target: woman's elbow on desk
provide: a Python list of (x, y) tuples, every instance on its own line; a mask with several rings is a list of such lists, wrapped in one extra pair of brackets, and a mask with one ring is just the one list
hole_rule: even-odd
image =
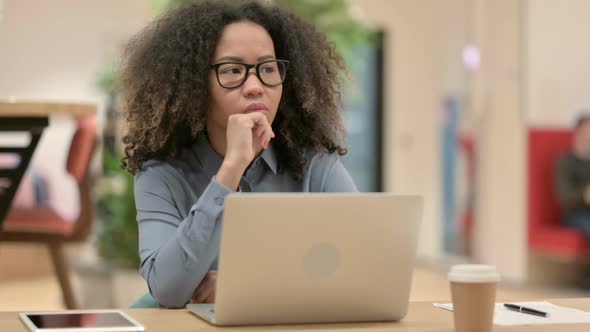
[(155, 300), (163, 307), (172, 309), (179, 308), (183, 308), (190, 299), (192, 293), (189, 293), (185, 300), (185, 296), (182, 296), (182, 290), (179, 289), (172, 284), (164, 285), (159, 285), (153, 281), (147, 281), (150, 293)]
[(141, 273), (147, 284), (151, 296), (162, 306), (166, 308), (183, 308), (190, 299), (194, 290), (188, 289), (183, 289), (183, 283), (167, 275), (158, 275), (158, 274), (152, 261), (152, 264), (143, 264), (141, 268)]

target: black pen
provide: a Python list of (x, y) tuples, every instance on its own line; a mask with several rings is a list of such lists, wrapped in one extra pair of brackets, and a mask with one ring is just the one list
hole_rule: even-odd
[(505, 303), (504, 306), (505, 307), (510, 310), (517, 311), (523, 313), (539, 316), (543, 317), (547, 317), (547, 313), (542, 311), (537, 310), (518, 305)]

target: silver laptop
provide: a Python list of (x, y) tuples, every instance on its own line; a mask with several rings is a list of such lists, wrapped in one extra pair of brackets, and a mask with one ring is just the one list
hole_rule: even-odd
[(418, 231), (422, 216), (423, 199), (417, 196), (403, 196), (386, 193), (306, 194), (241, 194), (228, 195), (224, 213), (215, 304), (189, 304), (186, 309), (215, 325), (232, 325), (388, 321), (400, 320), (406, 315), (417, 246)]

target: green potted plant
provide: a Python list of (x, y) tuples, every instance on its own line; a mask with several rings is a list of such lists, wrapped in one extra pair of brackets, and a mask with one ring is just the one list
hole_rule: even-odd
[(120, 112), (117, 100), (119, 90), (116, 67), (111, 62), (98, 78), (97, 85), (107, 97), (106, 118), (103, 134), (102, 159), (102, 174), (97, 187), (98, 215), (100, 222), (98, 223), (96, 244), (99, 256), (114, 268), (138, 269), (139, 261), (137, 250), (137, 224), (135, 220), (136, 212), (133, 193), (133, 176), (121, 168), (120, 161), (123, 156), (119, 136), (118, 125), (120, 117)]
[(79, 275), (82, 307), (91, 308), (126, 307), (138, 296), (148, 291), (138, 271), (139, 264), (138, 249), (138, 236), (133, 188), (133, 176), (121, 168), (120, 164), (122, 153), (118, 130), (120, 114), (118, 102), (117, 72), (111, 61), (97, 77), (96, 86), (106, 97), (106, 119), (102, 135), (102, 172), (97, 178), (95, 190), (97, 209), (95, 228), (91, 248), (86, 250), (74, 267)]

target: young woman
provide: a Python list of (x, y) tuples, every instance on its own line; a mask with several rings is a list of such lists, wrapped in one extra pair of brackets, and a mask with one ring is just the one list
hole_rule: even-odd
[(350, 192), (358, 190), (338, 158), (347, 152), (341, 144), (345, 134), (339, 114), (340, 97), (339, 72), (345, 69), (343, 61), (323, 34), (302, 19), (273, 5), (252, 1), (240, 3), (216, 1), (189, 4), (171, 11), (156, 20), (131, 40), (126, 53), (122, 77), (127, 128), (123, 166), (135, 176), (135, 196), (139, 229), (141, 272), (153, 297), (164, 307), (181, 307), (188, 303), (212, 303), (215, 298), (215, 284), (224, 199), (231, 192)]

